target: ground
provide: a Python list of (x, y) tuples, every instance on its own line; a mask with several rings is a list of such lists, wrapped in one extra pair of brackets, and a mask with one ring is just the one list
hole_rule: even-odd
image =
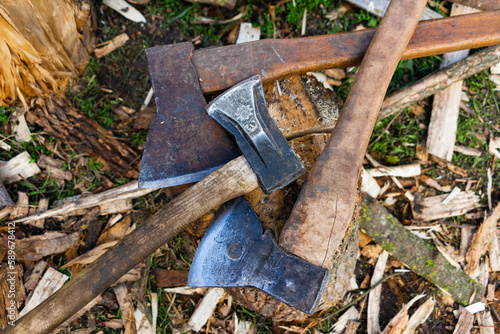
[[(125, 45), (102, 58), (92, 57), (82, 77), (68, 92), (66, 98), (74, 107), (112, 132), (114, 136), (138, 154), (142, 153), (148, 130), (134, 126), (134, 118), (124, 121), (117, 116), (116, 110), (120, 105), (139, 110), (151, 86), (144, 49), (149, 47), (183, 41), (193, 41), (196, 48), (234, 43), (234, 34), (240, 22), (248, 22), (261, 27), (262, 38), (298, 38), (301, 34), (303, 13), (307, 8), (307, 24), (305, 36), (351, 31), (359, 27), (375, 27), (381, 21), (368, 13), (354, 7), (332, 19), (327, 18), (341, 6), (341, 1), (318, 0), (310, 1), (282, 1), (273, 5), (263, 1), (238, 1), (234, 10), (175, 0), (160, 0), (134, 6), (145, 15), (148, 23), (138, 24), (127, 20), (98, 1), (94, 0), (98, 44), (104, 42), (126, 31), (130, 39)], [(104, 169), (101, 163), (89, 157), (83, 165), (79, 164), (81, 155), (63, 142), (47, 135), (36, 125), (30, 124), (31, 133), (46, 140), (34, 140), (26, 144), (15, 144), (7, 123), (15, 107), (5, 106), (0, 115), (3, 131), (2, 139), (12, 145), (12, 151), (0, 151), (0, 160), (6, 161), (21, 152), (28, 151), (34, 161), (45, 155), (61, 158), (64, 162), (63, 169), (73, 172), (73, 179), (65, 183), (46, 175), (41, 175), (9, 185), (7, 189), (13, 200), (18, 201), (18, 192), (28, 193), (30, 205), (37, 207), (41, 198), (48, 198), (50, 203), (77, 194), (98, 192), (110, 187), (104, 180), (110, 181), (112, 186), (124, 184), (133, 179)], [(481, 152), (480, 158), (454, 153), (453, 164), (467, 171), (467, 179), (475, 181), (473, 188), (476, 194), (482, 194), (481, 202), (487, 205), (487, 170), (493, 167), (493, 204), (499, 200), (500, 168), (488, 150), (488, 136), (500, 134), (500, 92), (490, 80), (487, 70), (465, 80), (464, 87), (468, 100), (460, 113), (456, 144), (476, 148)], [(388, 166), (409, 164), (421, 160), (416, 149), (425, 143), (432, 99), (427, 99), (397, 115), (380, 121), (375, 127), (368, 153), (378, 161)], [(145, 283), (146, 295), (156, 292), (159, 300), (158, 333), (171, 333), (182, 319), (187, 320), (201, 297), (177, 295), (174, 299), (157, 286), (153, 272), (154, 268), (188, 270), (193, 249), (181, 234), (164, 249), (149, 258), (147, 264), (151, 270)], [(439, 289), (413, 273), (406, 273), (390, 279), (383, 284), (382, 303), (380, 324), (382, 329), (410, 298), (420, 293), (436, 296), (438, 303), (428, 321), (418, 330), (422, 333), (452, 333), (456, 322), (452, 311), (458, 308), (457, 304), (447, 306), (441, 300)], [(387, 93), (392, 93), (412, 83), (439, 68), (440, 56), (401, 61)], [(176, 194), (168, 191), (158, 191), (134, 201), (133, 221), (139, 223), (163, 206)], [(99, 306), (92, 310), (92, 314), (73, 324), (74, 329), (93, 327), (93, 332), (121, 333), (103, 325), (104, 320), (123, 317), (118, 308)], [(441, 221), (446, 231), (439, 237), (458, 250), (460, 243), (460, 224), (479, 225), (483, 220), (461, 216)], [(464, 178), (435, 163), (422, 164), (423, 174), (439, 182), (441, 186), (454, 185), (465, 188)], [(273, 322), (238, 305), (232, 307), (240, 319), (251, 321), (259, 332), (283, 332), (287, 331)], [(404, 224), (411, 225), (413, 217), (407, 202), (400, 193), (397, 203), (387, 208)], [(51, 230), (61, 230), (60, 222), (48, 219), (43, 230), (28, 226), (18, 226), (18, 238)], [(370, 257), (361, 256), (355, 272), (358, 285), (372, 272), (374, 264)], [(317, 320), (316, 330), (329, 332), (338, 315), (323, 314)], [(206, 24), (194, 23), (204, 16), (219, 20), (229, 19), (243, 12), (242, 19), (225, 24)], [(348, 75), (334, 90), (341, 99), (345, 100), (353, 78)], [(446, 16), (451, 4), (445, 1), (431, 1), (429, 6)], [(64, 254), (47, 257), (51, 267), (60, 268), (68, 261)], [(230, 319), (217, 315), (212, 328), (229, 326)], [(437, 190), (428, 187), (424, 196), (440, 194)], [(491, 273), (490, 282), (498, 285), (498, 273)], [(366, 331), (365, 312), (358, 333)], [(490, 306), (500, 311), (498, 300)], [(107, 224), (108, 217), (102, 216), (102, 225)], [(418, 186), (419, 179), (407, 181)], [(394, 185), (387, 193), (399, 191)]]

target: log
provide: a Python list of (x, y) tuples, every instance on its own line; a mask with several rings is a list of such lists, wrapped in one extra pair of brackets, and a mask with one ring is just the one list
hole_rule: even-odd
[(395, 114), (401, 110), (414, 104), (423, 99), (428, 97), (458, 81), (466, 78), (484, 70), (499, 62), (500, 62), (500, 46), (493, 46), (480, 51), (445, 68), (431, 74), (419, 80), (410, 86), (392, 94), (386, 98), (382, 106), (379, 116), (380, 120)]
[[(451, 161), (456, 137), (457, 125), (460, 107), (463, 80), (458, 80), (445, 89), (436, 93), (433, 101), (431, 119), (429, 124), (428, 133), (426, 144), (428, 153), (435, 155), (446, 160)], [(443, 62), (440, 67), (444, 68), (468, 56), (470, 50), (463, 50), (443, 55)], [(478, 11), (470, 7), (454, 4), (451, 11), (451, 16), (454, 16), (473, 13)]]
[(448, 262), (440, 252), (432, 245), (421, 239), (409, 231), (376, 200), (365, 197), (361, 205), (361, 210), (359, 216), (360, 229), (386, 250), (394, 257), (405, 264), (409, 269), (451, 294), (455, 301), (464, 305), (468, 305), (481, 300), (485, 290), (477, 283), (468, 277), (463, 271), (458, 269)]

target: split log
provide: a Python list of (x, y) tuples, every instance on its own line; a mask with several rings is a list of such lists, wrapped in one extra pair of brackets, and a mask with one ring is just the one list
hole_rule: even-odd
[(85, 116), (78, 110), (65, 101), (53, 95), (49, 100), (36, 99), (35, 107), (28, 112), (28, 122), (41, 126), (47, 134), (56, 138), (68, 144), (81, 153), (85, 153), (104, 165), (103, 170), (110, 170), (115, 171), (124, 176), (134, 178), (138, 178), (137, 165), (139, 158), (135, 152), (126, 145), (115, 139), (110, 131), (105, 129), (95, 121)]
[(423, 78), (412, 85), (392, 94), (385, 99), (379, 115), (379, 120), (395, 114), (401, 110), (414, 104), (423, 99), (428, 97), (458, 81), (464, 79), (489, 68), (500, 61), (500, 46), (493, 46), (480, 51), (445, 68), (431, 74)]
[(95, 26), (92, 16), (92, 7), (90, 1), (44, 0), (38, 1), (20, 0), (18, 1), (3, 1), (0, 10), (0, 29), (2, 37), (0, 53), (0, 104), (10, 104), (22, 96), (27, 99), (43, 93), (53, 92), (62, 97), (65, 90), (83, 71), (90, 58), (89, 54), (93, 51)]
[(397, 259), (402, 262), (410, 269), (417, 274), (425, 278), (437, 286), (451, 294), (455, 301), (464, 305), (475, 302), (480, 301), (484, 293), (483, 288), (478, 284), (467, 276), (463, 271), (458, 269), (448, 262), (440, 252), (432, 245), (421, 239), (409, 231), (376, 200), (365, 197), (361, 205), (361, 211), (359, 217), (360, 228), (378, 244), (381, 246)]
[[(453, 153), (456, 136), (458, 117), (459, 115), (463, 80), (458, 80), (445, 89), (438, 92), (434, 95), (431, 118), (429, 125), (426, 144), (428, 153), (435, 155), (446, 160), (451, 161)], [(444, 68), (468, 56), (469, 50), (456, 51), (458, 52), (448, 53), (443, 55), (443, 62), (440, 67)], [(452, 5), (451, 16), (455, 16), (477, 12), (477, 10), (470, 7), (454, 4)]]

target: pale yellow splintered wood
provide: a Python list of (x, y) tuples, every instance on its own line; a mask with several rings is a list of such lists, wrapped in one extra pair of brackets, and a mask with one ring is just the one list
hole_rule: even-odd
[(31, 163), (31, 156), (25, 151), (6, 162), (0, 162), (0, 179), (3, 183), (7, 184), (19, 181), (19, 180), (26, 179), (41, 172), (39, 168), (36, 163)]
[(107, 55), (108, 54), (124, 45), (129, 39), (129, 37), (126, 33), (122, 33), (111, 40), (104, 46), (100, 48), (95, 48), (94, 52), (97, 58), (100, 58)]
[[(382, 289), (382, 285), (379, 285), (373, 290), (369, 293), (368, 301), (367, 316), (367, 330), (368, 334), (377, 334), (381, 332), (379, 322), (380, 301)], [(382, 280), (389, 254), (385, 249), (379, 256), (372, 277), (371, 282), (371, 286), (375, 285), (378, 281)]]
[(152, 293), (151, 295), (151, 299), (152, 319), (152, 333), (155, 334), (156, 334), (157, 323), (158, 311), (158, 300), (157, 293)]
[(261, 30), (260, 27), (253, 27), (252, 23), (244, 22), (240, 23), (240, 28), (236, 44), (238, 44), (260, 40), (260, 34)]
[(469, 334), (473, 326), (474, 318), (474, 316), (469, 312), (465, 309), (462, 309), (461, 313), (456, 326), (454, 330), (453, 334)]
[(149, 334), (153, 333), (153, 328), (146, 315), (144, 311), (137, 307), (134, 312), (134, 316), (136, 321), (136, 333), (139, 334)]
[(101, 205), (99, 205), (100, 211), (100, 215), (105, 215), (129, 212), (133, 210), (133, 203), (131, 198), (126, 198), (128, 199), (122, 199), (114, 201)]
[(420, 164), (411, 164), (407, 165), (391, 167), (379, 167), (367, 170), (368, 173), (373, 177), (391, 176), (398, 177), (410, 177), (419, 176), (421, 173), (421, 168)]
[(453, 151), (459, 153), (463, 155), (470, 156), (479, 157), (482, 155), (481, 151), (475, 148), (467, 147), (466, 146), (454, 145)]
[(114, 287), (113, 290), (116, 296), (118, 304), (119, 304), (124, 324), (124, 334), (136, 334), (136, 320), (134, 314), (134, 308), (133, 304), (132, 299), (125, 284), (121, 283)]
[(234, 334), (252, 334), (256, 332), (254, 324), (252, 322), (239, 319), (236, 314), (235, 312), (234, 315)]
[(494, 272), (500, 270), (500, 258), (498, 242), (498, 234), (496, 226), (497, 223), (500, 218), (500, 203), (485, 221), (481, 225), (478, 230), (474, 235), (467, 253), (466, 258), (467, 265), (464, 270), (469, 274), (475, 271), (478, 267), (480, 258), (487, 252), (489, 253), (490, 264)]
[(207, 292), (208, 288), (202, 287), (193, 288), (188, 286), (185, 286), (181, 287), (167, 288), (163, 289), (164, 292), (169, 293), (185, 295), (203, 295)]
[(38, 219), (60, 216), (68, 216), (78, 212), (81, 210), (104, 205), (118, 201), (136, 198), (143, 196), (157, 189), (142, 189), (138, 188), (138, 181), (133, 181), (127, 184), (96, 194), (90, 195), (85, 197), (77, 196), (61, 202), (61, 204), (55, 208), (39, 214), (32, 215), (19, 219), (15, 220), (16, 223), (20, 223)]
[(213, 313), (218, 302), (224, 296), (225, 292), (223, 288), (210, 288), (207, 293), (202, 300), (198, 305), (195, 310), (188, 322), (187, 327), (188, 328), (196, 332), (200, 331), (202, 327), (206, 324), (208, 320)]
[[(458, 118), (460, 107), (463, 80), (459, 80), (451, 85), (447, 88), (436, 93), (434, 97), (431, 118), (428, 130), (428, 135), (426, 143), (428, 153), (432, 154), (446, 160), (451, 161), (455, 144)], [(443, 57), (442, 69), (468, 56), (470, 50), (463, 50), (446, 54)], [(470, 7), (457, 4), (452, 4), (451, 16), (461, 15), (478, 12), (478, 10)]]
[(398, 314), (391, 319), (389, 323), (381, 334), (402, 333), (405, 329), (407, 327), (409, 318), (408, 313), (409, 308), (417, 301), (426, 296), (422, 294), (415, 297), (402, 307)]
[(425, 322), (434, 309), (436, 302), (434, 298), (429, 298), (425, 303), (421, 305), (409, 319), (407, 327), (403, 333), (404, 334), (413, 334), (418, 326)]
[(462, 215), (472, 210), (482, 207), (483, 206), (479, 204), (480, 198), (472, 192), (461, 192), (448, 203), (446, 205), (442, 203), (448, 196), (448, 194), (441, 195), (424, 198), (423, 200), (412, 203), (412, 212), (415, 219), (427, 221), (435, 220)]
[(71, 234), (67, 234), (59, 232), (47, 232), (43, 234), (17, 240), (16, 239), (17, 255), (20, 260), (35, 261), (49, 255), (60, 254), (77, 245), (79, 241), (79, 233), (76, 232)]
[(475, 314), (479, 327), (480, 331), (480, 334), (495, 334), (495, 325), (490, 311), (484, 311)]
[(352, 320), (358, 320), (360, 316), (360, 315), (359, 311), (354, 307), (356, 306), (352, 306), (340, 317), (338, 319), (336, 323), (332, 326), (332, 330), (329, 334), (338, 334), (342, 333), (345, 328), (346, 328), (349, 321)]
[(54, 269), (49, 267), (37, 286), (34, 291), (33, 294), (22, 310), (19, 314), (19, 319), (33, 309), (59, 289), (61, 288), (64, 283), (70, 278)]

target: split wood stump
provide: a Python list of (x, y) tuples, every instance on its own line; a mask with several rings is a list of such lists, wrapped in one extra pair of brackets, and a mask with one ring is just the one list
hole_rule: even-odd
[[(327, 132), (334, 128), (341, 106), (341, 102), (334, 92), (325, 88), (312, 76), (293, 75), (268, 84), (264, 88), (269, 112), (287, 138), (294, 138), (288, 141), (294, 150), (301, 158), (308, 171), (324, 148), (330, 136)], [(354, 215), (346, 234), (329, 268), (330, 278), (317, 310), (327, 310), (342, 300), (349, 288), (354, 271), (358, 252), (358, 225)], [(307, 173), (290, 185), (270, 195), (265, 195), (260, 188), (245, 196), (256, 212), (262, 223), (264, 230), (271, 229), (277, 240), (299, 194), (302, 185), (307, 175)], [(230, 288), (228, 290), (235, 300), (247, 308), (257, 312), (276, 321), (293, 321), (306, 319), (308, 315), (293, 308), (254, 288)], [(214, 215), (215, 209), (211, 214), (204, 216), (189, 227), (186, 236), (201, 237)], [(195, 245), (200, 240), (194, 240)]]

